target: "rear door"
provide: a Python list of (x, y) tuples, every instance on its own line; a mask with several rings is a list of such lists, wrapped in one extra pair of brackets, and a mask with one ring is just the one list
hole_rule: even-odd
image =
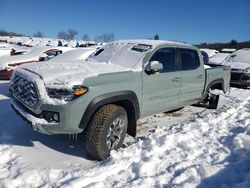
[(198, 102), (202, 95), (204, 87), (205, 81), (205, 73), (204, 66), (199, 55), (197, 51), (193, 49), (189, 49), (179, 48), (179, 53), (180, 71), (181, 82), (180, 83), (180, 91), (179, 102), (181, 106), (183, 106), (191, 104)]
[(143, 108), (142, 112), (143, 116), (144, 116), (173, 109), (178, 105), (178, 99), (180, 87), (180, 75), (176, 61), (176, 48), (166, 48), (162, 47), (154, 52), (149, 61), (158, 61), (163, 64), (163, 71), (159, 73), (149, 74), (143, 71)]

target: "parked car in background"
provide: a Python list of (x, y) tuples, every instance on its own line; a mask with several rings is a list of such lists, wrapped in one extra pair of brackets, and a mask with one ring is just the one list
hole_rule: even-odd
[(219, 51), (212, 49), (202, 48), (199, 50), (206, 52), (208, 54), (209, 58), (210, 58), (217, 54), (218, 52), (219, 54)]
[(73, 49), (62, 54), (56, 57), (51, 59), (50, 62), (62, 62), (62, 61), (66, 62), (70, 62), (74, 60), (84, 60), (90, 55), (94, 52), (95, 52), (97, 48), (91, 47), (92, 48), (88, 47), (90, 48), (81, 48)]
[(231, 82), (232, 84), (244, 87), (249, 87), (250, 85), (250, 48), (246, 48), (237, 51), (231, 54), (229, 58), (224, 62), (223, 61), (223, 65), (230, 66), (231, 68)]
[(72, 48), (64, 47), (50, 47), (47, 46), (43, 47), (36, 47), (29, 51), (28, 53), (20, 55), (4, 57), (0, 58), (0, 79), (10, 79), (11, 76), (14, 69), (18, 66), (24, 64), (31, 63), (48, 60), (66, 51), (72, 50)]
[(224, 62), (230, 57), (230, 53), (218, 53), (216, 54), (210, 58), (209, 57), (209, 62), (206, 64), (212, 67), (215, 67), (223, 64), (223, 62)]
[(204, 63), (205, 65), (209, 64), (209, 56), (205, 51), (201, 50), (201, 55), (202, 53)]
[(85, 61), (62, 62), (57, 64), (48, 62), (25, 65), (16, 69), (11, 79), (10, 90), (13, 95), (12, 106), (17, 113), (30, 123), (34, 130), (46, 134), (76, 134), (86, 132), (86, 146), (89, 153), (98, 160), (107, 158), (112, 150), (116, 150), (121, 147), (127, 133), (132, 136), (136, 135), (137, 119), (154, 114), (174, 110), (192, 104), (208, 104), (212, 108), (216, 108), (219, 98), (210, 92), (215, 88), (225, 92), (229, 91), (230, 67), (205, 68), (200, 50), (193, 46), (177, 42), (156, 40), (127, 40), (109, 43), (95, 52)]
[(0, 58), (3, 57), (17, 55), (23, 54), (27, 52), (28, 52), (28, 50), (20, 49), (8, 44), (0, 43)]

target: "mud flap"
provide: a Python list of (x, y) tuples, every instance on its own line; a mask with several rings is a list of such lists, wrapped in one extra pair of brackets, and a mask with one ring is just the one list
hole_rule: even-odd
[(208, 108), (211, 109), (217, 109), (219, 101), (219, 96), (221, 95), (211, 94), (210, 98), (209, 99), (209, 103)]

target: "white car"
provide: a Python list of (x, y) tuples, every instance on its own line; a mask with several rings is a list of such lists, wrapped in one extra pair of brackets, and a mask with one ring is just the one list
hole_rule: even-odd
[(250, 48), (246, 48), (237, 51), (231, 54), (229, 58), (221, 64), (232, 67), (231, 68), (231, 83), (237, 85), (244, 87), (249, 87), (250, 85)]
[(10, 79), (11, 76), (14, 69), (18, 66), (22, 64), (32, 63), (40, 61), (48, 60), (62, 53), (67, 51), (72, 50), (72, 48), (66, 47), (55, 47), (46, 46), (42, 47), (36, 47), (27, 53), (22, 55), (12, 56), (4, 57), (0, 58), (0, 79)]
[(66, 62), (74, 60), (84, 60), (90, 56), (88, 55), (90, 55), (95, 52), (97, 48), (92, 47), (90, 48), (79, 48), (68, 51), (48, 61), (53, 62)]
[(225, 62), (230, 56), (230, 53), (218, 53), (216, 54), (209, 59), (209, 61), (208, 65), (213, 66), (211, 67), (215, 66), (222, 65), (224, 61)]
[(212, 49), (203, 48), (199, 50), (206, 52), (208, 54), (209, 58), (211, 58), (218, 53), (219, 53), (219, 51)]

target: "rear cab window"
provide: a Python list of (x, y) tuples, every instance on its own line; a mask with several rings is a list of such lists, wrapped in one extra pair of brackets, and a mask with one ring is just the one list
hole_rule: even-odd
[(199, 66), (200, 68), (200, 62), (198, 52), (196, 50), (188, 49), (180, 49), (180, 70), (193, 70), (198, 68)]

